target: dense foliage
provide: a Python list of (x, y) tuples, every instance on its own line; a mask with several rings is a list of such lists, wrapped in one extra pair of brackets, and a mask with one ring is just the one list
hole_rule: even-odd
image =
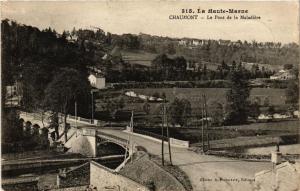
[(292, 104), (296, 104), (299, 103), (299, 82), (297, 81), (290, 81), (288, 84), (286, 91), (286, 103)]
[(180, 99), (176, 97), (173, 102), (169, 105), (168, 110), (169, 115), (170, 119), (170, 123), (173, 125), (179, 124), (182, 126), (187, 125), (188, 118), (190, 117), (192, 111), (191, 107), (191, 103), (186, 99)]
[(88, 52), (83, 48), (78, 45), (68, 42), (65, 35), (60, 35), (50, 28), (41, 31), (34, 27), (19, 24), (13, 21), (3, 20), (1, 24), (2, 40), (2, 87), (19, 81), (22, 85), (20, 89), (23, 96), (22, 105), (27, 109), (35, 109), (43, 107), (42, 105), (45, 95), (45, 89), (49, 83), (53, 80), (53, 77), (61, 73), (61, 68), (70, 68), (81, 72), (80, 80), (87, 82), (87, 66), (93, 62), (88, 59)]
[(225, 110), (226, 110), (226, 114), (225, 119), (227, 124), (241, 124), (246, 122), (248, 117), (249, 101), (248, 99), (250, 94), (250, 88), (248, 82), (245, 78), (243, 71), (243, 69), (238, 67), (238, 68), (233, 71), (230, 76), (230, 81), (231, 83), (230, 88), (227, 93), (227, 100)]
[[(144, 34), (135, 35), (131, 34), (115, 35), (117, 34), (105, 33), (101, 28), (95, 28), (98, 30), (78, 29), (74, 28), (72, 32), (65, 31), (65, 34), (70, 36), (70, 38), (75, 37), (77, 43), (84, 46), (93, 56), (91, 57), (95, 63), (106, 71), (106, 77), (108, 82), (112, 82), (135, 81), (139, 82), (146, 81), (160, 81), (165, 80), (180, 81), (185, 80), (194, 81), (203, 80), (228, 79), (230, 70), (232, 65), (243, 63), (250, 63), (245, 74), (249, 79), (260, 78), (268, 78), (275, 73), (275, 68), (285, 65), (288, 69), (292, 67), (297, 68), (297, 61), (299, 58), (299, 45), (292, 43), (283, 45), (280, 43), (271, 42), (261, 43), (254, 41), (250, 42), (244, 41), (239, 41), (235, 42), (227, 40), (204, 40), (183, 38), (183, 39), (153, 36)], [(157, 58), (153, 60), (151, 67), (127, 63), (121, 58), (119, 63), (108, 64), (101, 59), (103, 55), (118, 46), (121, 50), (132, 51), (141, 50), (158, 54)], [(194, 45), (190, 43), (195, 40), (203, 42), (202, 44)], [(187, 44), (183, 45), (178, 42), (186, 40)], [(187, 66), (195, 68), (193, 70), (187, 70)], [(195, 67), (195, 63), (200, 64)]]

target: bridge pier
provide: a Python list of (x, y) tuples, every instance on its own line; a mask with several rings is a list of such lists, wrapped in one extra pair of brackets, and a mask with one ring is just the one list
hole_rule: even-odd
[(64, 146), (69, 149), (68, 152), (75, 153), (79, 153), (86, 156), (91, 157), (95, 157), (97, 156), (96, 141), (96, 131), (93, 129), (85, 129), (79, 130), (77, 129), (70, 137)]

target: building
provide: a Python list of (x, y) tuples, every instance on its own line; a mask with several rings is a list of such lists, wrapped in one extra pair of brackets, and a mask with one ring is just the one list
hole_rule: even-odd
[(272, 191), (276, 190), (285, 191), (299, 190), (300, 188), (300, 163), (296, 161), (294, 164), (289, 162), (286, 162), (276, 165), (273, 169), (267, 170), (262, 171), (255, 174), (255, 185), (256, 189), (254, 190), (265, 191)]
[(178, 45), (186, 46), (188, 43), (189, 42), (185, 39), (181, 39), (178, 43), (180, 44)]
[(105, 87), (105, 78), (102, 74), (98, 73), (90, 73), (89, 77), (88, 78), (89, 81), (92, 87), (99, 89), (104, 89)]
[(294, 74), (289, 70), (280, 70), (279, 72), (271, 76), (270, 77), (271, 80), (289, 80), (296, 79), (296, 75)]

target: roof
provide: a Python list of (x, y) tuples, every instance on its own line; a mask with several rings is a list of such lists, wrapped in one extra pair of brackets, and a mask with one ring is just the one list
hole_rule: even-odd
[(104, 78), (105, 77), (102, 73), (90, 72), (90, 75), (92, 75), (98, 78)]

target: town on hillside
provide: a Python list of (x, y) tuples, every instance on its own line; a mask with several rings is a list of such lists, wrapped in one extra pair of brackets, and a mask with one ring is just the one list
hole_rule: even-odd
[(184, 37), (172, 37), (141, 32), (137, 34), (129, 33), (120, 34), (92, 24), (86, 27), (74, 26), (72, 30), (66, 29), (60, 32), (50, 24), (47, 28), (26, 24), (16, 19), (8, 17), (1, 20), (1, 91), (1, 188), (6, 191), (41, 190), (59, 191), (64, 190), (91, 191), (122, 191), (131, 190), (154, 191), (169, 191), (232, 190), (266, 191), (279, 190), (299, 190), (300, 171), (299, 78), (299, 43), (270, 42)]

